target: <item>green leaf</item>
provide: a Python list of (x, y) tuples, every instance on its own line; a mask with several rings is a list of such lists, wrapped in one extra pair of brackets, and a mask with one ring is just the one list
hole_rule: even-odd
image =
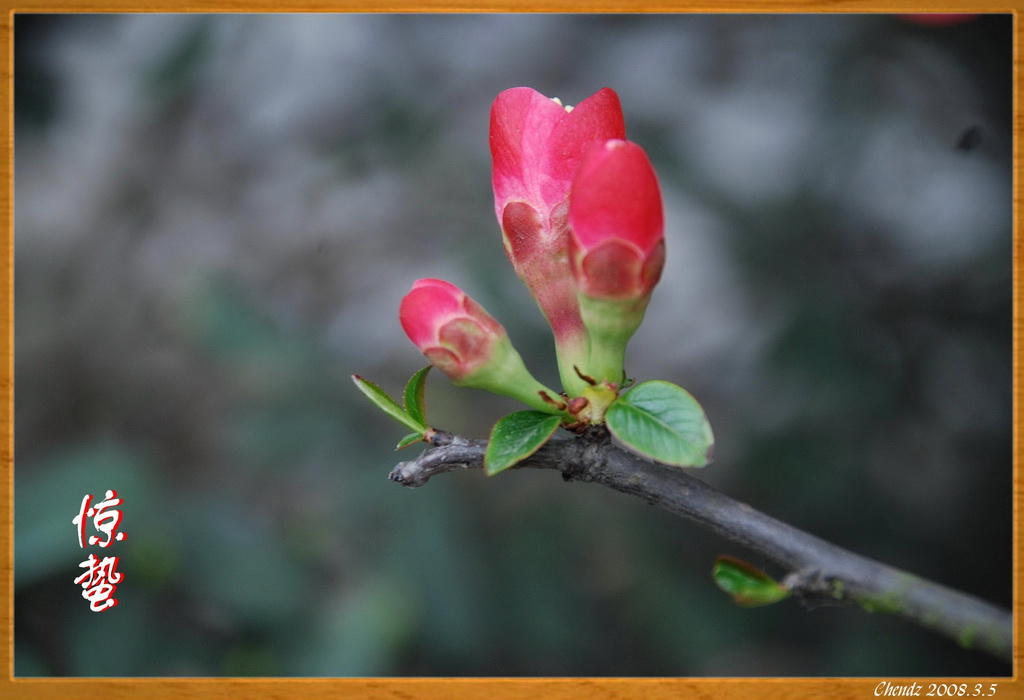
[(610, 405), (605, 416), (606, 423), (613, 435), (628, 447), (640, 454), (671, 466), (690, 467), (702, 467), (709, 463), (714, 445), (713, 433), (701, 406), (688, 392), (669, 382), (657, 380), (641, 383)]
[(421, 432), (416, 432), (405, 436), (396, 446), (396, 450), (400, 450), (416, 442), (424, 440), (424, 434)]
[(561, 417), (536, 411), (520, 411), (505, 416), (496, 423), (492, 431), (485, 455), (484, 464), (487, 475), (492, 476), (513, 466), (536, 452), (551, 436), (561, 422)]
[(754, 607), (775, 603), (789, 596), (790, 592), (761, 570), (741, 560), (726, 556), (722, 556), (717, 559), (712, 571), (713, 578), (718, 586), (732, 597), (737, 604), (744, 607)]
[(377, 385), (357, 375), (352, 375), (352, 379), (356, 385), (374, 404), (391, 417), (415, 431), (422, 434), (427, 427), (404, 412), (398, 403), (393, 399)]
[(427, 375), (432, 366), (429, 364), (415, 373), (410, 379), (405, 387), (404, 396), (404, 404), (407, 414), (422, 425), (426, 426), (425, 407), (425, 383)]

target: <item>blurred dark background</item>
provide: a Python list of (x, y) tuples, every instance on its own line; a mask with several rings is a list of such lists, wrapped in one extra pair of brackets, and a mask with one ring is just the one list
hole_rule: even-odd
[[(526, 84), (572, 105), (606, 85), (622, 97), (629, 137), (649, 151), (665, 195), (669, 254), (664, 278), (627, 356), (631, 376), (676, 381), (704, 403), (718, 438), (716, 462), (698, 476), (759, 509), (847, 548), (1008, 607), (1011, 601), (1011, 245), (1011, 15), (985, 16), (936, 27), (895, 16), (243, 15), (15, 16), (16, 277), (15, 663), (17, 675), (609, 676), (1008, 675), (1009, 667), (900, 621), (845, 607), (803, 608), (793, 601), (755, 610), (737, 609), (709, 578), (714, 557), (725, 552), (765, 566), (758, 556), (629, 497), (547, 473), (451, 473), (416, 491), (388, 482), (390, 467), (420, 450), (392, 451), (404, 429), (370, 406), (348, 377), (359, 372), (395, 393), (424, 361), (397, 324), (397, 303), (416, 277), (444, 277), (461, 286), (501, 320), (538, 378), (557, 384), (550, 333), (504, 257), (489, 186), (488, 109), (500, 90)], [(71, 523), (83, 496), (115, 488), (123, 498), (125, 541), (99, 553), (121, 555), (117, 609), (93, 614), (74, 581), (84, 557)], [(438, 374), (427, 385), (432, 424), (478, 438), (513, 402), (451, 385)]]

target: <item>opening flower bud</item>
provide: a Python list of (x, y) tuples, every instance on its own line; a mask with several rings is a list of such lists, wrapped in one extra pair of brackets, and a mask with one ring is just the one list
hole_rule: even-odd
[(401, 325), (410, 339), (435, 367), (447, 375), (455, 385), (482, 389), (517, 399), (536, 409), (551, 413), (561, 413), (541, 396), (558, 396), (531, 376), (518, 353), (513, 347), (504, 328), (477, 303), (455, 285), (439, 279), (422, 279), (417, 281), (401, 303), (399, 313)]
[(497, 218), (501, 223), (505, 207), (512, 201), (525, 202), (538, 211), (547, 226), (552, 212), (569, 197), (577, 166), (593, 142), (625, 137), (625, 129), (619, 97), (609, 88), (603, 88), (568, 111), (561, 104), (530, 88), (520, 87), (506, 90), (499, 94), (493, 103), (490, 116), (490, 146), (493, 160), (492, 177)]
[(570, 109), (530, 88), (520, 87), (500, 92), (493, 105), (490, 118), (490, 145), (493, 159), (492, 180), (497, 218), (502, 228), (505, 250), (518, 275), (527, 286), (553, 329), (563, 384), (570, 393), (577, 395), (584, 388), (571, 368), (585, 361), (588, 351), (588, 339), (579, 310), (575, 282), (570, 270), (568, 219), (569, 199), (577, 167), (592, 143), (625, 136), (622, 111), (617, 95), (610, 89), (604, 88)]

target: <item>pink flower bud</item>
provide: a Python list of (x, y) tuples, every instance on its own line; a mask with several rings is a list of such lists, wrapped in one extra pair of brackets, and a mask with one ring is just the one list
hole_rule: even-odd
[(636, 143), (615, 139), (592, 145), (579, 167), (574, 181), (569, 213), (572, 234), (570, 246), (573, 273), (581, 293), (596, 299), (637, 300), (646, 299), (659, 279), (664, 262), (663, 209), (657, 177), (645, 152)]
[(502, 227), (506, 251), (518, 274), (534, 295), (558, 337), (581, 332), (575, 292), (568, 269), (568, 241), (567, 224), (568, 200), (575, 170), (590, 144), (595, 141), (624, 137), (624, 124), (618, 96), (609, 88), (602, 89), (569, 111), (560, 103), (530, 88), (521, 87), (502, 91), (492, 106), (490, 122), (490, 143), (493, 160), (492, 179), (497, 217)]
[(415, 282), (411, 290), (402, 300), (399, 313), (401, 325), (409, 337), (433, 365), (446, 374), (456, 385), (482, 389), (517, 399), (538, 410), (560, 415), (566, 407), (553, 399), (557, 394), (541, 384), (529, 373), (517, 351), (513, 347), (504, 328), (479, 305), (455, 285), (436, 279), (422, 279)]
[(586, 359), (588, 341), (579, 310), (575, 282), (570, 271), (568, 221), (569, 198), (576, 169), (590, 144), (612, 138), (624, 138), (625, 130), (620, 103), (615, 92), (606, 87), (570, 109), (530, 88), (521, 87), (507, 90), (499, 94), (492, 107), (490, 119), (490, 145), (493, 159), (492, 180), (495, 197), (495, 211), (502, 228), (505, 250), (517, 273), (530, 290), (553, 330), (563, 384), (570, 393), (578, 394), (583, 387), (573, 368)]
[(431, 363), (457, 383), (468, 378), (490, 361), (496, 344), (507, 335), (504, 328), (481, 307), (456, 286), (439, 279), (420, 279), (414, 283), (412, 289), (402, 300), (399, 314), (401, 325), (409, 337)]

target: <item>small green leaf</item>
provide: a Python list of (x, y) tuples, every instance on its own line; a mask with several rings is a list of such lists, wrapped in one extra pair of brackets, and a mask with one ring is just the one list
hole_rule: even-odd
[(400, 450), (416, 442), (424, 440), (424, 434), (421, 432), (416, 432), (405, 436), (396, 446), (396, 450)]
[(718, 586), (732, 597), (737, 604), (744, 607), (754, 607), (775, 603), (789, 596), (790, 592), (761, 570), (741, 560), (726, 556), (722, 556), (717, 559), (712, 571), (713, 578)]
[(377, 385), (357, 375), (352, 375), (352, 379), (358, 388), (378, 407), (387, 414), (409, 428), (422, 434), (426, 430), (426, 426), (417, 421), (410, 416), (385, 392)]
[(713, 433), (701, 406), (688, 392), (669, 382), (657, 380), (641, 383), (610, 405), (605, 416), (606, 423), (613, 435), (628, 447), (640, 454), (671, 466), (690, 467), (702, 467), (709, 463), (714, 445)]
[(520, 411), (508, 415), (499, 420), (493, 428), (485, 454), (484, 462), (486, 473), (491, 476), (511, 467), (533, 454), (548, 440), (561, 422), (561, 417), (536, 411)]
[(428, 365), (415, 373), (410, 379), (406, 385), (403, 398), (405, 409), (409, 416), (426, 427), (425, 406), (425, 383), (427, 375), (432, 366)]

